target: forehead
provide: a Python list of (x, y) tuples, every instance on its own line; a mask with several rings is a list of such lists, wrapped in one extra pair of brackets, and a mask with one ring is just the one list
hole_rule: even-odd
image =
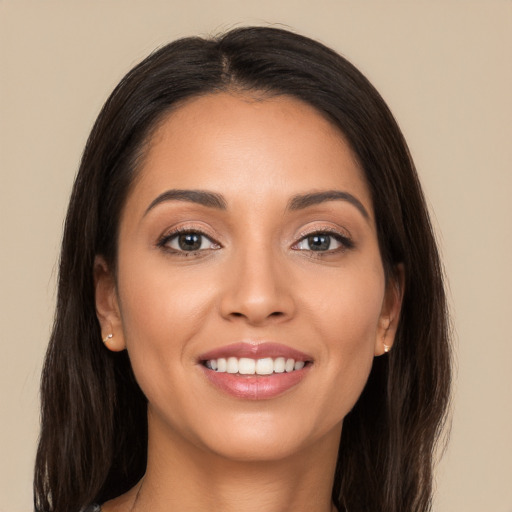
[(216, 93), (190, 99), (166, 116), (153, 131), (136, 181), (127, 201), (139, 200), (147, 202), (167, 189), (205, 189), (221, 193), (230, 200), (250, 195), (253, 202), (267, 198), (287, 200), (291, 195), (326, 189), (341, 189), (356, 194), (371, 212), (371, 201), (364, 175), (351, 149), (337, 127), (313, 107), (297, 99), (287, 96), (266, 97), (246, 94)]

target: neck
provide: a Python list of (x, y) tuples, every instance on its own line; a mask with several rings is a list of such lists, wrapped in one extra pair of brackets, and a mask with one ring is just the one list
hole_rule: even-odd
[(296, 512), (330, 512), (334, 510), (331, 498), (337, 451), (341, 427), (298, 452), (277, 460), (255, 461), (231, 460), (209, 451), (170, 433), (154, 427), (150, 420), (149, 429), (148, 462), (146, 475), (137, 488), (130, 493), (132, 512), (155, 512), (213, 510), (221, 510), (225, 512), (262, 512), (279, 512), (292, 510)]

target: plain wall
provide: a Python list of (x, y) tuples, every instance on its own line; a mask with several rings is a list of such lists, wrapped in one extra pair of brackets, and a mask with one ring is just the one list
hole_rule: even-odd
[(38, 428), (38, 387), (42, 361), (52, 321), (59, 246), (67, 200), (86, 137), (104, 100), (123, 75), (154, 48), (180, 36), (214, 33), (244, 24), (281, 24), (318, 39), (345, 55), (368, 76), (390, 105), (408, 141), (429, 200), (448, 275), (455, 333), (456, 369), (453, 403), (453, 426), (450, 444), (437, 472), (437, 492), (433, 509), (438, 512), (512, 512), (512, 269), (512, 129), (512, 2), (507, 0), (456, 1), (316, 0), (245, 1), (67, 0), (0, 0), (0, 463), (0, 512), (26, 512), (32, 509), (31, 480)]

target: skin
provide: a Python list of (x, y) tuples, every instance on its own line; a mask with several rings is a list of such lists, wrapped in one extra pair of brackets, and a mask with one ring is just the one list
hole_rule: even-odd
[[(333, 475), (343, 420), (360, 396), (374, 359), (393, 343), (401, 300), (400, 288), (395, 281), (386, 281), (379, 250), (370, 193), (359, 165), (340, 132), (315, 109), (294, 98), (217, 93), (190, 100), (172, 112), (154, 132), (141, 171), (126, 201), (120, 223), (118, 267), (115, 278), (101, 256), (96, 259), (95, 272), (97, 311), (103, 334), (114, 333), (107, 345), (110, 350), (128, 350), (137, 379), (148, 400), (149, 447), (147, 472), (142, 482), (128, 493), (104, 505), (104, 511), (262, 511), (330, 511)], [(240, 341), (281, 343), (312, 355), (313, 363), (303, 381), (276, 398), (264, 400), (244, 400), (221, 392), (206, 379), (197, 356), (212, 349)], [(169, 189), (205, 190), (223, 195), (225, 210), (182, 200), (162, 201), (147, 211), (154, 199)], [(344, 191), (358, 200), (367, 214), (348, 200), (329, 200), (297, 210), (288, 208), (292, 196), (330, 190)], [(158, 244), (177, 227), (206, 234), (199, 252), (180, 252), (176, 238)], [(328, 230), (351, 240), (350, 248), (332, 238), (328, 251), (313, 251), (304, 236)]]

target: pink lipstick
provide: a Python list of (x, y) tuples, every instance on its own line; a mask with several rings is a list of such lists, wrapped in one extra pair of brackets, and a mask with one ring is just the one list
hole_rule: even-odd
[(299, 383), (308, 373), (313, 361), (311, 356), (295, 349), (280, 344), (267, 342), (258, 344), (246, 343), (236, 343), (215, 349), (201, 355), (198, 361), (207, 379), (220, 390), (237, 398), (256, 400), (268, 399), (276, 397), (287, 391)]

